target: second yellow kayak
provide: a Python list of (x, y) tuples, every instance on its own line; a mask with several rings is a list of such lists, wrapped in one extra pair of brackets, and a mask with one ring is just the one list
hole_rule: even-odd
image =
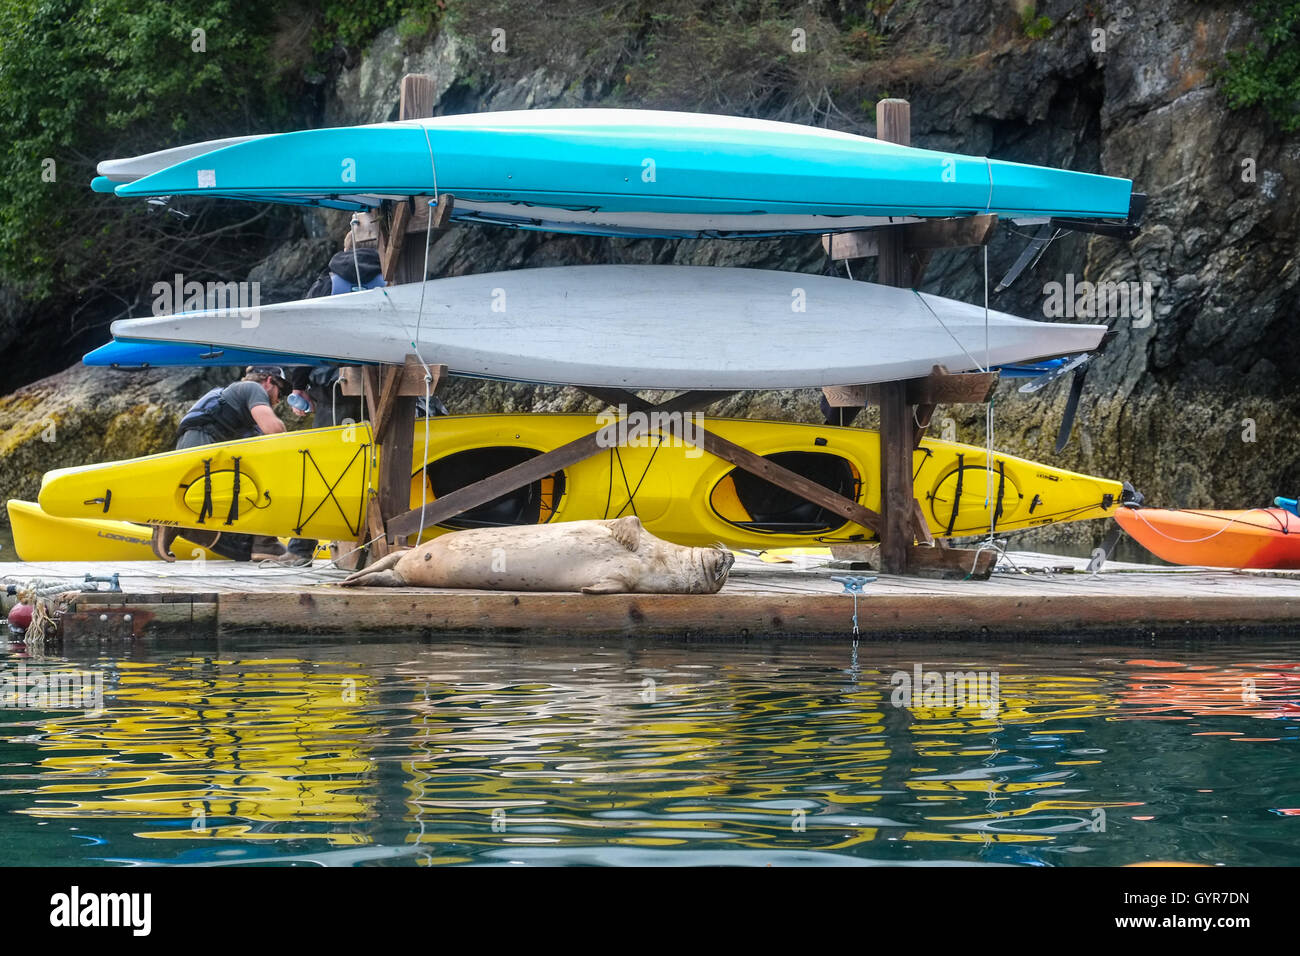
[[(18, 560), (29, 562), (65, 561), (69, 560), (104, 562), (158, 560), (151, 547), (152, 528), (113, 519), (73, 519), (48, 515), (35, 503), (12, 499), (7, 502), (7, 511)], [(201, 556), (206, 560), (229, 560), (215, 552), (187, 540), (182, 535), (173, 543), (172, 552), (178, 559), (191, 559)]]
[[(152, 528), (145, 525), (108, 519), (55, 517), (45, 513), (38, 504), (11, 498), (6, 504), (15, 550), (19, 561), (40, 562), (59, 561), (114, 562), (159, 560), (151, 548)], [(230, 559), (188, 539), (182, 533), (171, 546), (172, 553), (179, 560), (209, 560), (226, 561)], [(315, 558), (329, 560), (329, 547), (322, 546), (316, 551)], [(287, 544), (287, 538), (281, 538), (281, 544)]]

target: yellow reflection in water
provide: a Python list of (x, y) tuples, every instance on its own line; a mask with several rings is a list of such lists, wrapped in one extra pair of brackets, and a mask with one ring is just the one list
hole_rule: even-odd
[[(46, 780), (30, 790), (10, 790), (10, 794), (31, 793), (33, 805), (18, 811), (40, 817), (130, 817), (187, 820), (191, 826), (137, 835), (192, 839), (325, 839), (340, 845), (367, 842), (366, 837), (345, 832), (327, 832), (327, 827), (370, 819), (366, 776), (373, 768), (366, 739), (376, 730), (363, 717), (371, 680), (358, 665), (334, 665), (334, 673), (315, 673), (317, 665), (297, 660), (214, 661), (191, 659), (162, 664), (119, 662), (116, 686), (107, 687), (104, 713), (61, 717), (42, 722), (36, 745), (43, 755), (33, 769)], [(321, 830), (260, 830), (259, 824), (289, 822)], [(249, 822), (230, 825), (229, 817)]]
[[(696, 683), (666, 683), (648, 697), (640, 686), (596, 680), (584, 684), (580, 695), (564, 684), (530, 685), (479, 685), (469, 692), (452, 684), (428, 684), (414, 722), (419, 729), (407, 770), (408, 811), (419, 825), (407, 842), (493, 846), (522, 839), (519, 829), (551, 830), (556, 836), (528, 835), (539, 842), (600, 842), (652, 847), (712, 838), (739, 846), (772, 848), (775, 841), (807, 848), (805, 830), (792, 830), (791, 803), (811, 808), (879, 802), (879, 787), (889, 759), (881, 691), (856, 685), (837, 694), (834, 712), (805, 685), (777, 692), (766, 682), (725, 677)], [(875, 829), (857, 828), (846, 846), (875, 839)]]
[[(972, 747), (947, 737), (991, 737), (1013, 727), (1068, 720), (1103, 719), (1113, 716), (1118, 703), (1102, 677), (1001, 673), (995, 685), (985, 677), (980, 690), (997, 687), (996, 708), (986, 696), (974, 701), (956, 696), (952, 706), (909, 707), (917, 754), (926, 757), (965, 757), (986, 760), (1002, 753), (995, 747)], [(985, 794), (991, 802), (980, 812), (960, 815), (926, 814), (933, 821), (994, 821), (1011, 817), (1036, 817), (1049, 812), (1070, 814), (1080, 827), (1089, 825), (1095, 812), (1109, 807), (1130, 805), (1093, 801), (1038, 801), (1018, 809), (1010, 804), (1012, 796), (1059, 788), (1068, 782), (1062, 779), (1005, 780), (992, 778), (1000, 772), (990, 767), (985, 774), (972, 778), (909, 779), (905, 788), (923, 798), (955, 800), (968, 807), (972, 796)], [(905, 839), (933, 842), (1041, 842), (1054, 840), (1050, 834), (962, 832), (910, 832)], [(1053, 761), (1055, 766), (1078, 765), (1097, 761)], [(1057, 731), (1028, 731), (1028, 739)], [(928, 768), (915, 768), (913, 773), (935, 773)], [(954, 667), (957, 672), (972, 673), (968, 668)], [(1075, 733), (1076, 729), (1066, 728), (1060, 733)], [(931, 735), (942, 739), (930, 742)]]
[[(711, 840), (739, 847), (841, 850), (884, 839), (937, 843), (1033, 843), (1057, 839), (1047, 831), (1073, 825), (1042, 816), (1071, 815), (1085, 825), (1092, 811), (1131, 804), (1040, 799), (1097, 759), (1055, 759), (1071, 754), (1052, 734), (1079, 732), (1077, 726), (1035, 731), (1035, 726), (1113, 719), (1119, 707), (1104, 677), (1002, 673), (994, 713), (979, 705), (892, 707), (888, 670), (855, 672), (852, 678), (719, 668), (695, 681), (664, 678), (649, 694), (641, 681), (597, 671), (568, 679), (529, 661), (528, 680), (468, 679), (444, 662), (389, 666), (280, 660), (212, 661), (193, 659), (160, 664), (120, 663), (106, 714), (43, 721), (31, 789), (31, 805), (19, 811), (41, 817), (109, 817), (183, 821), (137, 833), (139, 837), (249, 841), (317, 839), (343, 846), (369, 843), (368, 829), (379, 819), (379, 747), (392, 754), (385, 821), (406, 825), (405, 841), (432, 847), (424, 862), (463, 862), (467, 847), (566, 843), (666, 847)], [(1010, 740), (1032, 744), (1051, 767), (993, 766)], [(960, 827), (1004, 820), (1039, 829), (998, 833)], [(1137, 705), (1153, 707), (1153, 680), (1143, 682)], [(554, 652), (571, 663), (571, 647)]]
[[(1035, 675), (1019, 673), (998, 674), (996, 715), (983, 698), (956, 706), (920, 706), (907, 708), (917, 722), (912, 727), (913, 734), (986, 734), (1004, 725), (1030, 725), (1043, 722), (1104, 717), (1111, 715), (1117, 706), (1115, 696), (1106, 689), (1106, 681), (1102, 678), (1079, 676)], [(987, 689), (994, 685), (986, 679), (979, 687)], [(929, 750), (919, 750), (924, 754), (929, 755)]]

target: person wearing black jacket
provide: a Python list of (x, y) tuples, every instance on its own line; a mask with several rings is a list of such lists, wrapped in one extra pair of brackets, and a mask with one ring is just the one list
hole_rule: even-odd
[[(189, 409), (179, 424), (175, 448), (183, 449), (259, 435), (285, 432), (285, 426), (272, 409), (287, 393), (289, 386), (284, 369), (276, 366), (250, 366), (241, 380), (230, 385), (211, 389)], [(183, 533), (186, 539), (233, 560), (277, 559), (284, 549), (274, 538), (187, 528)], [(171, 546), (182, 529), (169, 526), (155, 526), (152, 538), (153, 552), (162, 560), (175, 561)]]

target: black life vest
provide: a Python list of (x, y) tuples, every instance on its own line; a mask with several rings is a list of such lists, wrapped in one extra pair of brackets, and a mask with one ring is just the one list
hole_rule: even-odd
[(254, 424), (251, 428), (246, 417), (223, 399), (224, 387), (216, 387), (208, 392), (193, 405), (179, 423), (176, 442), (189, 430), (200, 429), (213, 436), (218, 442), (256, 436), (262, 432)]

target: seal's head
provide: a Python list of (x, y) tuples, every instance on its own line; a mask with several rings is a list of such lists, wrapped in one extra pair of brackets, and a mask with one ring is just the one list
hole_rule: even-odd
[[(647, 531), (635, 515), (599, 522), (629, 555), (637, 555), (635, 570), (625, 567), (613, 576), (621, 583), (618, 589), (644, 593), (715, 593), (721, 589), (734, 562), (734, 555), (722, 545), (700, 548), (679, 545), (659, 538)], [(585, 593), (606, 593), (614, 588), (584, 588)]]
[[(654, 538), (656, 543), (655, 562), (671, 580), (671, 585), (663, 589), (669, 593), (686, 593), (709, 594), (718, 592), (724, 585), (735, 560), (734, 553), (720, 545), (712, 547), (684, 547)], [(646, 589), (645, 582), (637, 589)]]
[(692, 549), (698, 557), (706, 584), (700, 593), (715, 593), (721, 589), (726, 580), (735, 561), (735, 555), (728, 549), (721, 545), (709, 548), (696, 548)]

